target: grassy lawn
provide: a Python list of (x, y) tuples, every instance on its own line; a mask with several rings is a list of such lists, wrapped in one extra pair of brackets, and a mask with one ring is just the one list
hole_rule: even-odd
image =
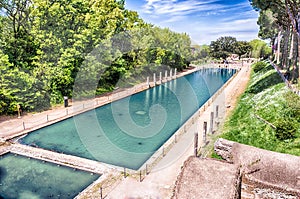
[(252, 66), (252, 72), (250, 81), (246, 91), (240, 99), (236, 108), (231, 116), (226, 122), (223, 128), (223, 133), (220, 137), (241, 143), (269, 150), (296, 155), (300, 156), (300, 98), (286, 88), (280, 77), (269, 63), (265, 62), (258, 62)]

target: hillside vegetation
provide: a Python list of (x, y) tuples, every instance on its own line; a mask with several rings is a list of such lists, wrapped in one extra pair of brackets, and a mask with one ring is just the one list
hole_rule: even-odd
[(222, 137), (233, 141), (269, 150), (296, 155), (300, 155), (300, 100), (298, 96), (287, 89), (280, 77), (270, 64), (266, 62), (258, 62), (252, 66), (252, 72), (250, 81), (246, 91), (241, 97), (236, 108), (233, 113), (227, 121), (224, 126)]

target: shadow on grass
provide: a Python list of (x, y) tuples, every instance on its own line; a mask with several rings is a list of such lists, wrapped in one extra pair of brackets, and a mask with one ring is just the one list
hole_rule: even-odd
[(274, 71), (274, 73), (272, 73), (264, 78), (260, 80), (250, 87), (248, 88), (246, 92), (249, 93), (257, 94), (257, 93), (261, 92), (266, 89), (277, 84), (282, 83), (282, 80), (278, 74)]

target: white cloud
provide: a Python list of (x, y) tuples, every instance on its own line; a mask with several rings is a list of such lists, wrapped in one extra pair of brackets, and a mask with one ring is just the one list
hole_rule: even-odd
[(219, 4), (216, 4), (217, 0), (208, 0), (204, 1), (194, 0), (186, 0), (182, 1), (174, 0), (147, 0), (147, 3), (143, 6), (145, 10), (146, 13), (150, 13), (156, 15), (186, 15), (201, 11), (206, 11), (208, 12), (214, 10), (218, 10), (223, 8), (223, 6)]
[(258, 27), (257, 22), (258, 13), (253, 10), (248, 0), (244, 0), (243, 2), (233, 5), (226, 0), (222, 1), (218, 0), (146, 0), (146, 3), (140, 7), (140, 14), (149, 22), (162, 27), (167, 27), (177, 32), (187, 32), (192, 38), (192, 39), (201, 44), (208, 44), (212, 41), (222, 36), (231, 36), (235, 37), (239, 40), (246, 40), (248, 41), (257, 37)]
[(165, 23), (172, 23), (183, 20), (185, 17), (183, 16), (173, 16), (168, 19), (162, 22)]
[[(244, 40), (248, 41), (257, 38), (258, 27), (256, 22), (258, 18), (250, 18), (248, 19), (238, 19), (230, 21), (224, 22), (219, 22), (215, 24), (210, 25), (205, 22), (200, 22), (191, 26), (190, 36), (196, 41), (201, 44), (205, 43), (209, 45), (210, 41), (214, 41), (222, 36), (232, 36), (238, 39), (239, 40)], [(193, 29), (191, 28), (194, 27)]]

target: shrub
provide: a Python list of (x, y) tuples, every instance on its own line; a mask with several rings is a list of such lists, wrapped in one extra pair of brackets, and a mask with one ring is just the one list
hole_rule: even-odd
[(265, 62), (258, 62), (254, 64), (253, 67), (253, 71), (256, 73), (264, 69), (267, 65)]
[(218, 155), (214, 150), (212, 154), (211, 153), (211, 158), (218, 159), (219, 160), (223, 160), (222, 156)]
[(285, 120), (281, 120), (277, 121), (275, 125), (276, 127), (275, 135), (277, 139), (282, 140), (280, 141), (285, 140), (292, 139), (296, 137), (297, 129), (296, 124), (295, 126), (295, 121), (292, 121), (284, 119)]
[(293, 117), (297, 119), (299, 122), (300, 118), (300, 99), (298, 95), (290, 91), (285, 95), (286, 105), (286, 112), (285, 114), (291, 117)]

